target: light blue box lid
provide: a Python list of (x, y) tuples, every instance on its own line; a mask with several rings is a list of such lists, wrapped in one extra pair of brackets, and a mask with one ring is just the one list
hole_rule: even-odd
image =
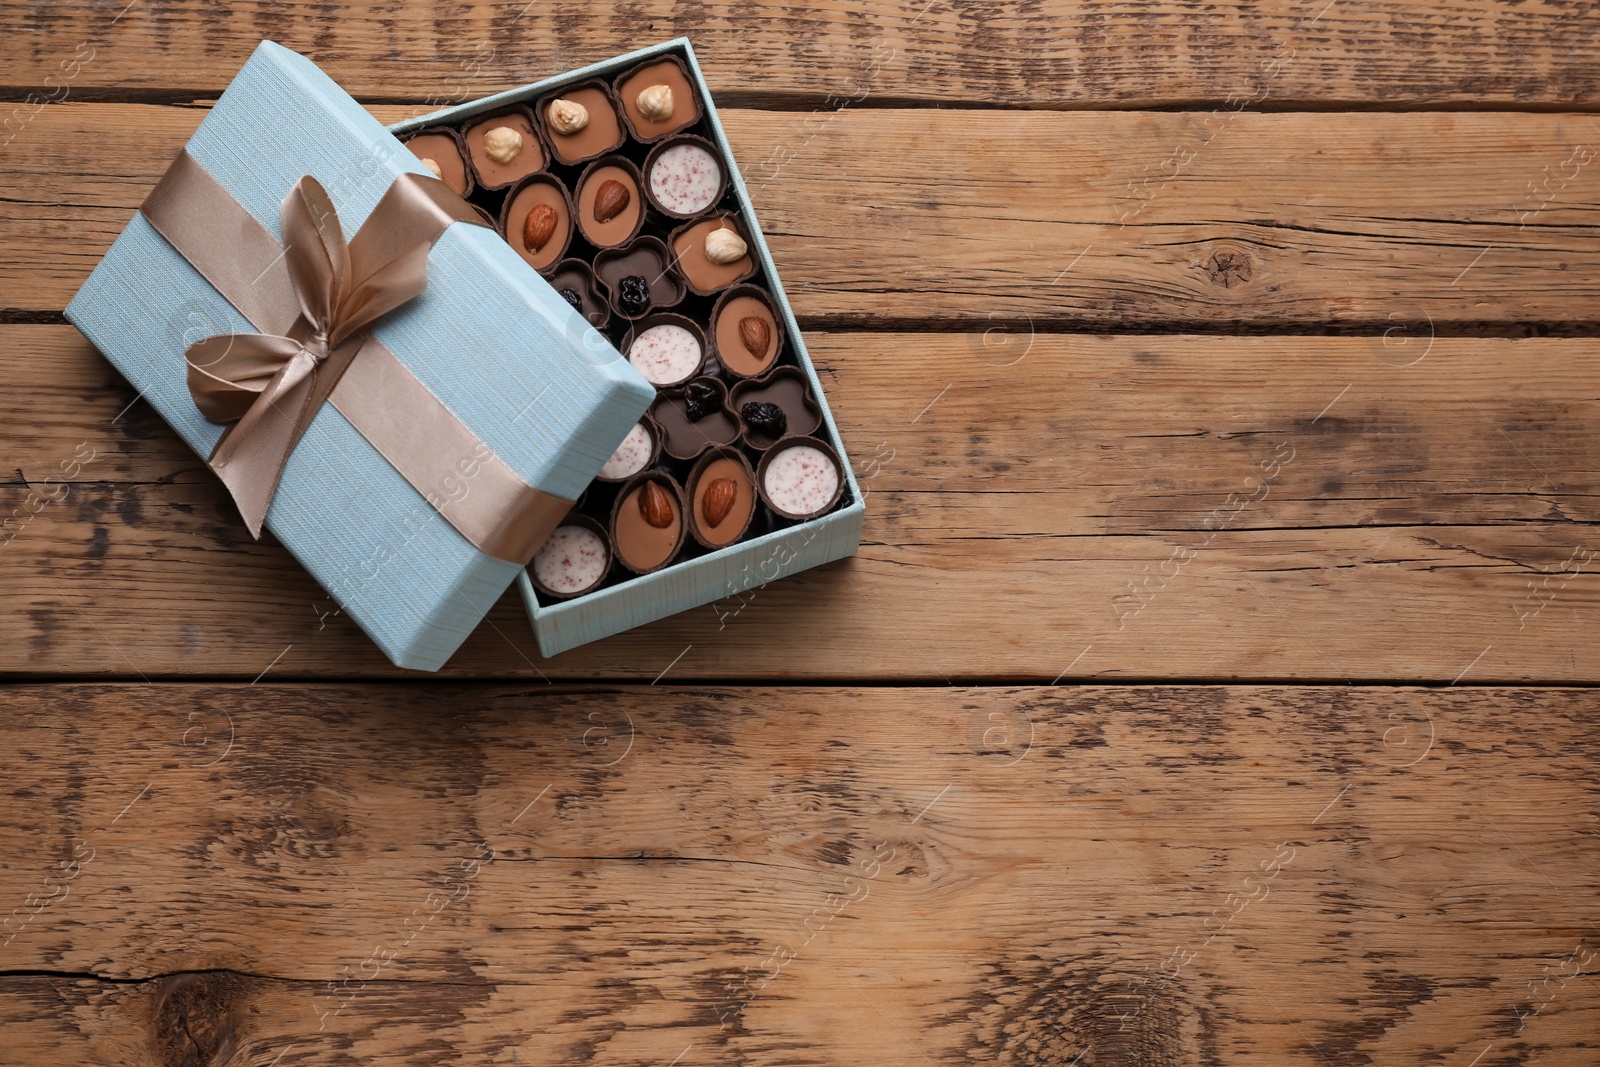
[[(566, 500), (579, 495), (654, 398), (654, 389), (492, 229), (455, 223), (429, 254), (427, 292), (383, 319), (374, 334), (484, 443), (530, 486)], [(290, 458), (265, 524), (397, 665), (432, 671), (443, 665), (522, 569), (479, 552), (447, 523), (330, 404), (322, 406)], [(398, 173), (430, 173), (403, 145), (308, 59), (264, 40), (190, 140), (187, 150), (269, 231), (280, 238), (279, 204), (297, 179), (310, 173), (329, 191), (347, 236), (353, 235)], [(224, 428), (204, 420), (186, 390), (184, 350), (202, 337), (254, 328), (138, 214), (69, 304), (66, 314), (201, 457), (208, 456)]]

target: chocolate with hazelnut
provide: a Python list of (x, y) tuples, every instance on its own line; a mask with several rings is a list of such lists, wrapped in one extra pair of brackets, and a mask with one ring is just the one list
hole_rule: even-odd
[(441, 127), (422, 130), (408, 138), (405, 142), (407, 148), (422, 161), (424, 165), (445, 183), (451, 190), (464, 197), (473, 191), (473, 179), (467, 163), (465, 147), (460, 136), (455, 130)]
[(637, 140), (648, 143), (692, 125), (700, 119), (702, 109), (686, 67), (675, 55), (647, 61), (620, 76), (615, 82), (616, 98), (621, 104), (630, 129)]

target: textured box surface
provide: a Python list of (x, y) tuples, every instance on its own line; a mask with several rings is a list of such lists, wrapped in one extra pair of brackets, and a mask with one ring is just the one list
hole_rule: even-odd
[[(427, 292), (384, 319), (374, 333), (475, 435), (531, 486), (567, 500), (577, 496), (654, 397), (654, 389), (491, 230), (457, 223), (449, 227), (429, 255)], [(286, 467), (265, 524), (397, 665), (434, 671), (448, 658), (523, 568), (482, 554), (450, 527), (331, 405), (322, 406)], [(355, 233), (397, 173), (429, 173), (393, 136), (307, 59), (264, 41), (196, 132), (187, 148), (273, 236), (279, 236), (279, 204), (297, 179), (310, 173), (328, 189), (347, 237)], [(137, 214), (67, 308), (67, 315), (197, 452), (207, 456), (224, 429), (201, 417), (185, 386), (184, 349), (203, 337), (253, 327)]]
[(756, 586), (857, 552), (866, 509), (857, 482), (762, 233), (746, 187), (689, 41), (681, 38), (466, 104), (391, 126), (398, 133), (438, 125), (452, 125), (512, 103), (530, 103), (555, 88), (591, 77), (610, 78), (655, 55), (674, 54), (685, 60), (705, 107), (708, 131), (728, 167), (734, 200), (750, 231), (752, 245), (773, 294), (799, 366), (821, 408), (824, 422), (819, 432), (840, 453), (846, 485), (842, 506), (824, 517), (762, 535), (562, 603), (541, 604), (525, 570), (518, 580), (542, 654), (550, 655), (748, 590)]

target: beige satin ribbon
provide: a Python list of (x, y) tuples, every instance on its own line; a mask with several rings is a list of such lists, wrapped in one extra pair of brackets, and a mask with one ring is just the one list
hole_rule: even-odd
[(209, 421), (229, 425), (207, 461), (231, 493), (253, 535), (259, 534), (288, 457), (323, 403), (330, 402), (458, 532), (491, 557), (527, 564), (573, 503), (529, 487), (428, 390), (370, 331), (379, 317), (424, 291), (428, 251), (452, 221), (483, 226), (482, 218), (437, 179), (404, 173), (397, 178), (347, 245), (333, 205), (322, 186), (310, 175), (299, 179), (281, 206), (282, 245), (184, 150), (140, 208), (153, 227), (260, 331), (203, 338), (186, 350), (188, 386), (197, 406)]

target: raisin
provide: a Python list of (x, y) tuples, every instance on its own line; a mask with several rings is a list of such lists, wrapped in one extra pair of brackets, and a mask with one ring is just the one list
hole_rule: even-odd
[(690, 422), (697, 422), (721, 408), (721, 401), (717, 389), (709, 382), (701, 380), (694, 380), (687, 385), (684, 392), (686, 415)]
[(581, 312), (583, 311), (583, 302), (581, 296), (576, 290), (568, 288), (558, 289), (558, 293), (572, 308)]
[(632, 275), (623, 277), (619, 284), (619, 306), (625, 314), (632, 316), (640, 314), (649, 306), (650, 296), (648, 284), (642, 276)]
[(741, 413), (748, 427), (759, 434), (776, 439), (783, 435), (787, 427), (786, 413), (781, 407), (773, 403), (752, 401), (744, 404), (741, 409)]

